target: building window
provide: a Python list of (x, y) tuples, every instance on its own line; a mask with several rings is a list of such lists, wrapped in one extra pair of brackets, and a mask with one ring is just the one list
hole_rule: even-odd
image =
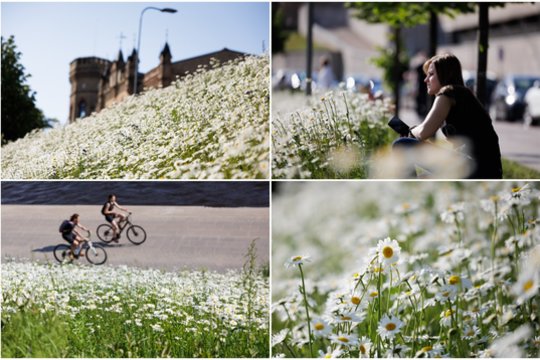
[(79, 103), (78, 108), (78, 113), (77, 117), (79, 118), (83, 118), (87, 116), (87, 105), (85, 101), (83, 100), (82, 99)]

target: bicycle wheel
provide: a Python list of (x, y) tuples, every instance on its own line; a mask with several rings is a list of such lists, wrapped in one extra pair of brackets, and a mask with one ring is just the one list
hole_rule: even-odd
[(113, 236), (114, 232), (112, 226), (108, 224), (101, 224), (97, 229), (97, 235), (100, 240), (106, 243), (110, 243), (113, 239)]
[(87, 247), (85, 249), (85, 255), (88, 261), (93, 264), (96, 265), (100, 265), (106, 262), (107, 258), (108, 257), (106, 251), (102, 248), (97, 246), (91, 247), (93, 248)]
[(55, 259), (62, 264), (66, 259), (70, 261), (72, 260), (69, 258), (70, 250), (71, 246), (64, 244), (60, 244), (55, 247), (53, 251)]
[(140, 226), (136, 225), (133, 225), (128, 228), (126, 232), (128, 240), (133, 243), (133, 244), (138, 245), (142, 244), (146, 239), (146, 233), (144, 229)]

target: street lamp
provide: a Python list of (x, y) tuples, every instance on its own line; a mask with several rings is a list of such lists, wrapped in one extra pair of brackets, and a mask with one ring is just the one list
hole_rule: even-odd
[(134, 72), (134, 79), (133, 94), (137, 93), (138, 71), (138, 67), (140, 52), (141, 35), (142, 29), (142, 23), (144, 12), (148, 10), (156, 10), (161, 12), (172, 13), (176, 13), (177, 11), (176, 9), (168, 8), (147, 7), (142, 10), (140, 17), (139, 23), (138, 38), (137, 53), (135, 61)]

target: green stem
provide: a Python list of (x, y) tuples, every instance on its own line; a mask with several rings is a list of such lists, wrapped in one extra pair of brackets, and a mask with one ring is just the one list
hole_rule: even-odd
[[(377, 288), (378, 294), (377, 298), (378, 302), (378, 318), (376, 326), (380, 323), (382, 316), (382, 296), (381, 292), (382, 282), (382, 265), (383, 264), (379, 263), (379, 268)], [(377, 357), (381, 357), (381, 338), (379, 334), (377, 334)]]
[(307, 318), (307, 322), (309, 338), (309, 343), (310, 353), (312, 358), (314, 357), (312, 341), (312, 336), (310, 322), (309, 308), (307, 298), (305, 284), (304, 275), (301, 264), (298, 265), (301, 274), (302, 284), (302, 294), (303, 294), (306, 311)]
[(457, 234), (460, 248), (461, 246), (462, 248), (462, 235), (461, 228), (459, 222), (459, 220), (457, 218), (457, 213), (455, 216), (455, 223), (457, 230)]
[(492, 275), (492, 279), (494, 282), (495, 278), (495, 247), (497, 242), (498, 222), (498, 215), (497, 217), (498, 210), (497, 201), (494, 201), (495, 210), (494, 223), (494, 227), (492, 236), (491, 241), (491, 255)]

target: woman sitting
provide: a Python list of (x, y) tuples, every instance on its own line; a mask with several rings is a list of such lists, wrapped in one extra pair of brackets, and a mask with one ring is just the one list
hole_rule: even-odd
[(440, 129), (447, 138), (456, 148), (463, 143), (459, 150), (473, 159), (473, 169), (468, 178), (477, 179), (502, 179), (502, 171), (501, 156), (498, 137), (493, 127), (492, 122), (487, 112), (472, 92), (464, 84), (460, 62), (453, 54), (436, 55), (425, 62), (423, 68), (426, 75), (427, 93), (435, 96), (434, 103), (425, 120), (419, 125), (411, 128), (408, 137), (402, 137), (394, 142), (394, 148), (400, 148), (417, 144), (425, 141), (432, 137)]

